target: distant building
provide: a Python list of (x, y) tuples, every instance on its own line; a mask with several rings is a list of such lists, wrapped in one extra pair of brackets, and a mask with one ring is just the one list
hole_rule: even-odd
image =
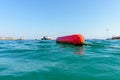
[(0, 37), (0, 40), (24, 40), (24, 38), (22, 37), (18, 38), (10, 37)]
[(15, 38), (11, 37), (0, 37), (0, 40), (15, 40)]

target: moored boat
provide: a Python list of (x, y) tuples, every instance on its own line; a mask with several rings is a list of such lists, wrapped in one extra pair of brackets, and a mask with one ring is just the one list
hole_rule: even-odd
[(114, 36), (111, 38), (107, 38), (107, 40), (120, 40), (120, 36)]
[(44, 36), (40, 39), (43, 40), (52, 40), (52, 37), (48, 36)]

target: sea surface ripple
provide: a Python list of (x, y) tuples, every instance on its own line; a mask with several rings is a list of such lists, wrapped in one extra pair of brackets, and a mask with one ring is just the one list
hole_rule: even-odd
[(0, 80), (120, 80), (120, 41), (118, 40), (86, 40), (86, 43), (91, 45), (81, 46), (75, 46), (73, 45), (56, 43), (56, 41), (54, 40), (16, 40), (12, 41), (8, 40), (1, 40), (0, 43)]

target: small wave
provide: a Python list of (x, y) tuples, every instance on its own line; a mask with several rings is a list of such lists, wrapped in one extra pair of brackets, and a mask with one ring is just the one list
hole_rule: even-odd
[(86, 40), (86, 44), (90, 44), (91, 45), (82, 46), (78, 46), (63, 44), (59, 44), (54, 40), (49, 41), (51, 40), (46, 41), (38, 40), (37, 41), (33, 40), (25, 40), (21, 41), (0, 41), (0, 80), (26, 80), (24, 79), (34, 80), (36, 77), (37, 74), (37, 79), (35, 80), (55, 80), (53, 79), (61, 80), (65, 80), (63, 79), (70, 80), (75, 80), (79, 79), (83, 80), (90, 80), (88, 79), (95, 80), (107, 80), (105, 79), (112, 80), (119, 80), (120, 78), (117, 76), (120, 74), (120, 70), (119, 66), (120, 62), (120, 41), (106, 40)]

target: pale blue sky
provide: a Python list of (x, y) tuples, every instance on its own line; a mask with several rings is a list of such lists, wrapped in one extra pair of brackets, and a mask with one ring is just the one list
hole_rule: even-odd
[(107, 36), (107, 34), (106, 29), (109, 28), (109, 36), (116, 35), (120, 35), (120, 0), (0, 0), (0, 36), (9, 36), (18, 37), (23, 36), (26, 38), (40, 38), (45, 35), (54, 37), (55, 39), (57, 36), (70, 35), (68, 34), (80, 33), (84, 35), (86, 39), (87, 38), (106, 38)]

